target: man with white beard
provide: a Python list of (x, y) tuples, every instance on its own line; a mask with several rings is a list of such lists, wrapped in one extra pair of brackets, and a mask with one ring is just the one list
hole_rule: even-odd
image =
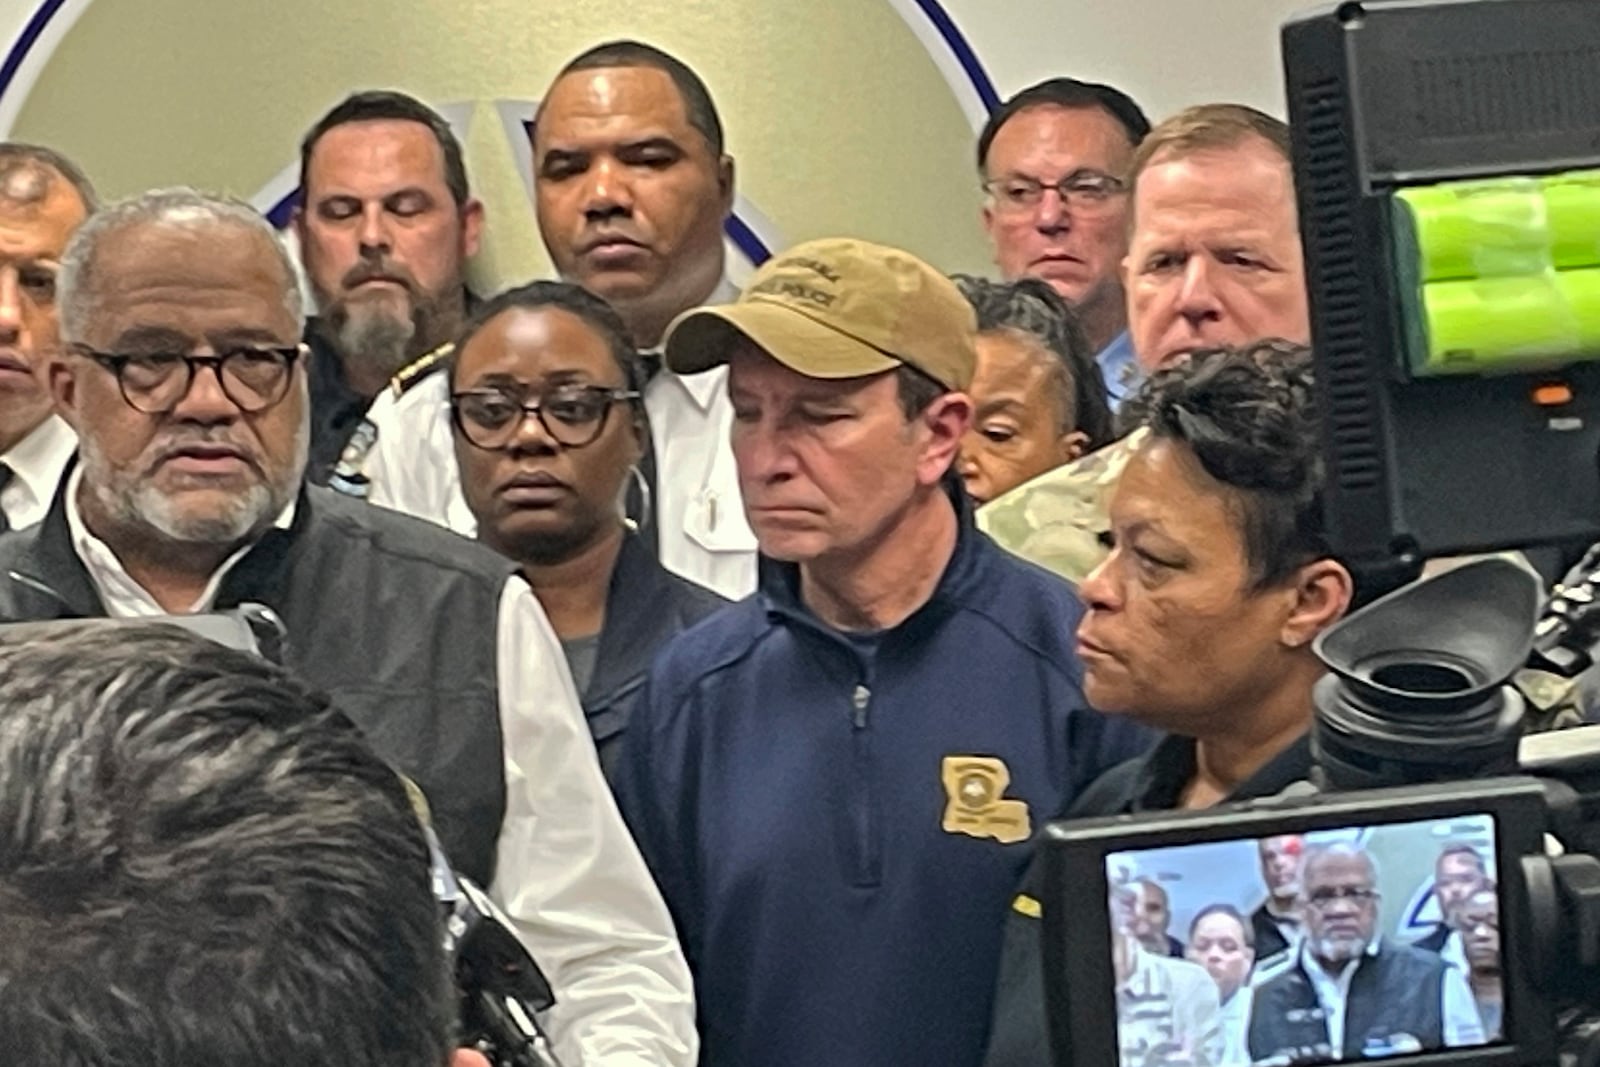
[(364, 416), (373, 399), (401, 374), (408, 383), (441, 368), (473, 298), (464, 285), (466, 262), (478, 249), (484, 214), (482, 204), (470, 195), (461, 146), (444, 118), (415, 98), (391, 90), (355, 93), (334, 107), (308, 131), (301, 145), (302, 206), (295, 211), (294, 226), (318, 311), (304, 337), (315, 356), (309, 363), (312, 429), (308, 474), (311, 481), (361, 495), (361, 460), (374, 439)]
[(1255, 1061), (1270, 1057), (1359, 1059), (1484, 1044), (1484, 1032), (1464, 974), (1435, 955), (1378, 935), (1379, 877), (1373, 858), (1361, 847), (1338, 844), (1309, 849), (1300, 872), (1306, 932), (1302, 943), (1258, 971), (1248, 1035), (1249, 1056)]
[(310, 419), (300, 293), (292, 262), (268, 222), (240, 202), (178, 189), (152, 192), (103, 209), (80, 227), (64, 254), (59, 283), (61, 349), (49, 361), (48, 378), (56, 408), (79, 435), (81, 451), (41, 523), (0, 537), (0, 621), (148, 617), (266, 606), (283, 624), (282, 664), (351, 717), (377, 753), (419, 786), (451, 866), (490, 890), (548, 977), (556, 995), (548, 1029), (561, 1059), (594, 1067), (689, 1066), (697, 1053), (691, 980), (665, 907), (610, 797), (555, 636), (526, 582), (495, 553), (432, 526), (303, 483)]

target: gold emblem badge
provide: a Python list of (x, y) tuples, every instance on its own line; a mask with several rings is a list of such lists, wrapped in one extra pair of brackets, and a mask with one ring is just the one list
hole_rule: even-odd
[(1026, 802), (1002, 797), (1010, 782), (1010, 773), (1003, 761), (995, 757), (973, 756), (946, 756), (942, 762), (942, 781), (948, 798), (941, 827), (948, 833), (963, 834), (977, 838), (992, 838), (1004, 844), (1016, 843), (1028, 839), (1031, 829)]

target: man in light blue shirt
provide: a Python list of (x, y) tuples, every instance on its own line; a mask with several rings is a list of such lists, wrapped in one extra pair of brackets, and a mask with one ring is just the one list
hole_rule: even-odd
[(1096, 354), (1096, 358), (1106, 390), (1109, 405), (1115, 411), (1125, 396), (1137, 392), (1145, 377), (1135, 357), (1130, 334), (1125, 330), (1118, 334)]

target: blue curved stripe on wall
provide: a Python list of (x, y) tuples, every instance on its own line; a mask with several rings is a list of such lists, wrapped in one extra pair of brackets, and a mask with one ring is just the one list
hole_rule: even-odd
[(46, 0), (28, 21), (0, 68), (0, 96), (8, 90), (23, 62), (57, 12), (64, 6), (66, 0)]

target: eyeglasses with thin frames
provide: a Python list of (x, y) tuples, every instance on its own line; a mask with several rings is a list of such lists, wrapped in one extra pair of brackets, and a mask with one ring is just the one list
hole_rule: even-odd
[(470, 445), (489, 451), (505, 450), (511, 446), (526, 418), (535, 417), (546, 434), (559, 445), (569, 448), (580, 448), (592, 443), (602, 434), (611, 407), (617, 402), (637, 400), (643, 395), (637, 391), (593, 385), (564, 384), (539, 392), (529, 388), (481, 388), (464, 390), (451, 394), (452, 420)]
[(1103, 215), (1112, 210), (1126, 191), (1126, 185), (1120, 178), (1095, 171), (1079, 170), (1052, 183), (1024, 175), (1012, 175), (983, 182), (983, 188), (993, 200), (998, 211), (1011, 214), (1030, 212), (1039, 206), (1046, 190), (1054, 190), (1068, 208), (1086, 215)]
[(169, 353), (130, 354), (103, 352), (78, 343), (68, 348), (100, 365), (115, 377), (125, 402), (141, 413), (161, 415), (172, 412), (190, 392), (199, 367), (212, 370), (224, 395), (245, 414), (258, 413), (280, 403), (289, 391), (293, 366), (307, 351), (303, 344), (288, 346), (242, 346), (209, 356)]

